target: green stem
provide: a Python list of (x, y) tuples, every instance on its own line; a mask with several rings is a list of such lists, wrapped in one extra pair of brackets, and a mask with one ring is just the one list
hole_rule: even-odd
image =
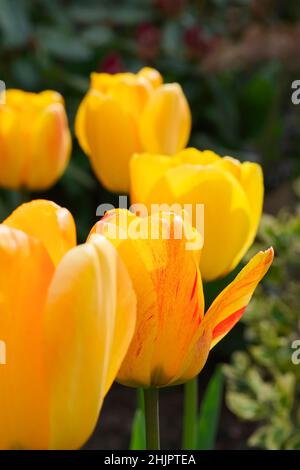
[(183, 431), (183, 450), (195, 450), (197, 442), (197, 427), (198, 405), (198, 382), (197, 377), (184, 384), (184, 408)]
[(146, 438), (147, 450), (160, 450), (160, 444), (159, 421), (159, 413), (158, 388), (150, 388), (148, 389), (144, 389), (145, 418), (146, 426)]
[(137, 408), (141, 410), (144, 415), (145, 412), (144, 395), (144, 389), (142, 388), (138, 388), (137, 391)]

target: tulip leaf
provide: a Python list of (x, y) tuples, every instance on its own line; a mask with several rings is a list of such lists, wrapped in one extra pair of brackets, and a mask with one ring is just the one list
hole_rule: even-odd
[(214, 448), (218, 426), (221, 407), (224, 378), (223, 374), (220, 368), (217, 368), (208, 385), (200, 408), (200, 413), (198, 422), (197, 437), (197, 450), (210, 450)]
[(141, 409), (137, 409), (134, 416), (132, 427), (131, 438), (129, 450), (146, 450), (145, 422), (144, 412)]

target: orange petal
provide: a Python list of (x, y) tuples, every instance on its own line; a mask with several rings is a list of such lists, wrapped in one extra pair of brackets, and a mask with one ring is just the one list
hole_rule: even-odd
[[(134, 337), (118, 375), (119, 382), (132, 386), (167, 386), (182, 368), (191, 343), (203, 315), (204, 303), (201, 278), (198, 266), (198, 252), (187, 249), (187, 237), (194, 236), (195, 248), (200, 236), (193, 230), (188, 234), (189, 224), (177, 215), (169, 213), (160, 213), (148, 218), (140, 218), (125, 210), (118, 210), (110, 213), (94, 228), (109, 237), (121, 256), (131, 277), (138, 301), (137, 308), (137, 323)], [(120, 233), (115, 240), (110, 229), (117, 225), (127, 237), (120, 239)]]
[(0, 339), (6, 343), (6, 365), (0, 365), (0, 449), (45, 449), (48, 445), (49, 422), (48, 415), (48, 379), (43, 362), (43, 314), (48, 288), (54, 271), (54, 267), (43, 245), (36, 239), (30, 237), (20, 231), (1, 225), (0, 226)]
[(260, 281), (267, 272), (273, 260), (274, 253), (272, 247), (264, 252), (260, 252), (253, 257), (250, 261), (241, 271), (236, 277), (233, 282), (228, 285), (219, 295), (214, 301), (205, 315), (202, 324), (203, 329), (208, 327), (212, 332), (212, 339), (211, 348), (215, 346), (233, 327), (241, 317), (250, 301), (255, 289)]
[(68, 252), (59, 264), (49, 290), (45, 319), (47, 364), (51, 381), (51, 401), (50, 405), (51, 425), (50, 448), (59, 449), (76, 449), (82, 446), (94, 430), (105, 394), (113, 381), (123, 359), (133, 334), (135, 322), (135, 297), (128, 275), (123, 266), (120, 269), (120, 261), (115, 248), (103, 237), (95, 234), (89, 242)]
[(65, 253), (76, 245), (76, 229), (74, 220), (70, 212), (66, 209), (59, 206), (52, 201), (42, 200), (34, 200), (18, 207), (4, 222), (5, 225), (21, 230), (29, 235), (31, 235), (38, 239), (43, 243), (56, 266)]

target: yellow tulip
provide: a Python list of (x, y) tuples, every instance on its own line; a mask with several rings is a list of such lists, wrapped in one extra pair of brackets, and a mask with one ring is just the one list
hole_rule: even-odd
[(186, 382), (196, 376), (204, 366), (210, 350), (226, 335), (241, 317), (258, 283), (266, 273), (273, 259), (273, 249), (258, 253), (216, 299), (204, 316), (204, 302), (201, 275), (199, 268), (199, 256), (201, 248), (201, 238), (198, 232), (178, 214), (161, 212), (150, 217), (140, 218), (125, 210), (109, 211), (94, 227), (91, 232), (105, 235), (116, 247), (131, 277), (137, 297), (137, 321), (134, 336), (117, 378), (120, 383), (135, 387), (162, 387)]
[(103, 73), (92, 73), (90, 89), (81, 103), (76, 117), (75, 132), (80, 144), (84, 151), (89, 157), (96, 176), (107, 189), (118, 192), (128, 192), (129, 186), (129, 161), (134, 152), (159, 152), (169, 155), (173, 154), (184, 148), (189, 138), (191, 123), (190, 108), (179, 84), (163, 84), (161, 76), (157, 70), (146, 67), (141, 70), (136, 74), (130, 73), (122, 73), (114, 75)]
[(49, 188), (58, 180), (65, 170), (69, 160), (71, 149), (71, 138), (64, 106), (63, 99), (59, 93), (52, 91), (46, 91), (39, 93), (31, 93), (19, 90), (11, 89), (6, 92), (6, 103), (0, 106), (0, 186), (13, 189), (25, 188), (31, 190), (41, 190)]
[[(193, 225), (199, 229), (204, 238), (204, 243), (200, 267), (204, 281), (210, 281), (225, 275), (235, 268), (251, 245), (255, 237), (262, 211), (264, 190), (262, 169), (259, 164), (248, 162), (241, 163), (236, 159), (229, 157), (222, 158), (213, 152), (208, 150), (201, 152), (191, 147), (180, 152), (171, 158), (164, 155), (145, 154), (135, 155), (130, 162), (131, 176), (131, 199), (133, 203), (144, 203), (150, 212), (152, 204), (190, 204), (192, 209)], [(203, 204), (204, 212), (204, 233), (196, 220), (197, 204)]]
[(104, 398), (114, 379), (126, 352), (134, 331), (136, 299), (129, 276), (114, 247), (103, 237), (96, 235), (87, 243), (76, 247), (75, 225), (71, 213), (49, 201), (37, 200), (21, 206), (0, 225), (0, 338), (6, 345), (6, 364), (0, 366), (0, 449), (76, 449), (83, 445), (94, 429)]

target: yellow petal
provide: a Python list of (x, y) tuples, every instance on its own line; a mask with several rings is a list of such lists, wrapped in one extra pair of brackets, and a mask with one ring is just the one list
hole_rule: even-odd
[(97, 255), (103, 264), (108, 261), (112, 266), (112, 271), (113, 275), (107, 282), (115, 292), (116, 297), (115, 316), (111, 315), (111, 320), (113, 320), (113, 340), (111, 348), (111, 354), (109, 360), (104, 393), (107, 393), (116, 377), (122, 362), (126, 354), (134, 332), (136, 321), (136, 296), (133, 287), (132, 282), (123, 262), (111, 243), (99, 235), (93, 235), (89, 240), (97, 250)]
[(261, 166), (258, 164), (250, 162), (246, 162), (241, 165), (241, 184), (247, 196), (249, 203), (251, 211), (252, 219), (252, 229), (249, 235), (248, 248), (252, 243), (256, 234), (258, 226), (260, 221), (263, 205), (264, 189), (263, 174)]
[(200, 151), (194, 148), (189, 147), (191, 148), (187, 148), (176, 154), (176, 158), (178, 161), (178, 163), (188, 164), (201, 165), (206, 165), (222, 161), (222, 159), (215, 152), (208, 150)]
[(43, 200), (34, 200), (18, 207), (4, 222), (5, 225), (18, 229), (38, 239), (43, 243), (54, 263), (56, 266), (65, 253), (76, 245), (76, 229), (74, 219), (68, 210), (59, 206), (51, 201)]
[[(169, 169), (161, 179), (154, 184), (146, 202), (147, 206), (151, 203), (163, 203), (172, 204), (177, 201), (184, 209), (184, 205), (192, 205), (193, 219), (193, 225), (200, 231), (204, 238), (204, 244), (201, 257), (200, 268), (203, 279), (209, 281), (224, 275), (232, 268), (232, 261), (244, 246), (245, 241), (248, 237), (251, 226), (251, 215), (248, 200), (240, 184), (231, 174), (212, 165), (199, 166), (195, 165), (183, 165)], [(199, 205), (202, 205), (204, 212), (204, 235), (201, 230), (201, 209)]]
[(14, 188), (27, 187), (31, 189), (45, 189), (54, 183), (62, 174), (68, 162), (70, 154), (71, 140), (64, 108), (63, 99), (60, 94), (49, 90), (37, 94), (24, 92), (20, 90), (8, 90), (6, 104), (0, 108), (0, 184), (5, 187)]
[(71, 151), (71, 136), (68, 126), (66, 114), (63, 105), (55, 103), (50, 105), (42, 111), (36, 120), (33, 131), (32, 152), (31, 158), (28, 162), (24, 171), (24, 177), (26, 186), (30, 189), (46, 189), (53, 185), (61, 176), (64, 172), (68, 164)]
[(87, 138), (90, 149), (90, 160), (97, 177), (107, 189), (117, 192), (127, 192), (129, 189), (129, 160), (134, 153), (140, 150), (140, 146), (137, 127), (137, 123), (130, 114), (126, 113), (114, 99), (93, 92), (87, 103), (86, 116), (86, 126)]
[(149, 83), (145, 78), (133, 75), (129, 77), (125, 75), (125, 76), (115, 82), (115, 84), (111, 87), (110, 91), (110, 95), (115, 99), (122, 108), (125, 113), (132, 115), (135, 119), (139, 119), (140, 115), (149, 99), (150, 95), (152, 91), (152, 87)]
[(86, 155), (90, 155), (90, 149), (88, 141), (86, 134), (86, 115), (87, 103), (89, 99), (91, 93), (87, 93), (81, 102), (78, 108), (75, 119), (75, 134), (78, 141), (83, 150)]
[(24, 131), (24, 120), (22, 114), (8, 105), (0, 106), (0, 184), (2, 187), (14, 189), (19, 188), (23, 182), (23, 171), (24, 163), (28, 157), (30, 145), (30, 138)]
[(189, 138), (191, 127), (191, 118), (189, 106), (180, 86), (175, 83), (161, 86), (154, 91), (141, 117), (140, 126), (141, 138), (144, 150), (148, 152), (171, 155), (184, 148)]
[(182, 368), (189, 350), (191, 340), (194, 336), (203, 315), (204, 305), (201, 277), (198, 267), (198, 252), (187, 249), (187, 242), (190, 236), (194, 237), (194, 242), (199, 242), (199, 234), (190, 228), (187, 222), (177, 215), (161, 213), (149, 218), (139, 218), (125, 211), (120, 210), (109, 214), (97, 224), (96, 230), (109, 236), (109, 226), (121, 224), (121, 228), (128, 238), (119, 239), (109, 238), (115, 245), (131, 277), (137, 297), (137, 323), (134, 337), (118, 375), (119, 382), (132, 386), (167, 386)]
[(173, 166), (173, 159), (167, 156), (162, 155), (140, 154), (135, 154), (130, 161), (130, 194), (132, 203), (136, 203), (140, 202), (145, 203), (152, 188), (159, 179), (164, 175), (167, 170)]
[[(135, 321), (135, 297), (127, 273), (120, 265), (116, 252), (111, 244), (97, 234), (86, 244), (73, 249), (63, 258), (57, 269), (49, 290), (45, 319), (47, 360), (51, 382), (51, 401), (50, 405), (51, 425), (50, 448), (59, 449), (75, 449), (80, 447), (88, 438), (95, 427), (105, 394), (116, 374), (133, 334)], [(119, 298), (127, 290), (125, 298)], [(123, 284), (120, 292), (116, 290)]]
[(98, 73), (94, 72), (92, 73), (91, 74), (91, 89), (98, 91), (102, 93), (106, 93), (109, 89), (115, 79), (113, 75), (106, 73)]
[(273, 260), (274, 255), (273, 248), (267, 250), (256, 254), (229, 285), (224, 289), (214, 301), (205, 315), (202, 325), (202, 329), (209, 328), (212, 332), (212, 341), (211, 348), (215, 346), (233, 327), (241, 317), (250, 301), (255, 289), (260, 281), (266, 274)]
[(249, 205), (251, 225), (249, 229), (247, 237), (245, 237), (244, 243), (240, 250), (238, 250), (229, 267), (228, 272), (235, 268), (248, 250), (254, 241), (262, 213), (264, 192), (263, 175), (261, 166), (258, 164), (250, 162), (245, 162), (241, 164), (238, 160), (230, 157), (224, 157), (214, 164), (215, 165), (231, 173), (240, 184), (246, 196)]
[(139, 71), (137, 75), (144, 78), (148, 80), (148, 82), (152, 85), (153, 89), (155, 89), (159, 87), (163, 83), (163, 79), (161, 75), (156, 69), (149, 67), (144, 67)]
[(54, 267), (46, 251), (40, 242), (15, 229), (0, 224), (0, 339), (6, 343), (6, 364), (0, 366), (0, 449), (45, 449), (48, 445), (49, 420), (48, 416), (48, 377), (43, 362), (43, 313), (48, 288), (54, 271)]

